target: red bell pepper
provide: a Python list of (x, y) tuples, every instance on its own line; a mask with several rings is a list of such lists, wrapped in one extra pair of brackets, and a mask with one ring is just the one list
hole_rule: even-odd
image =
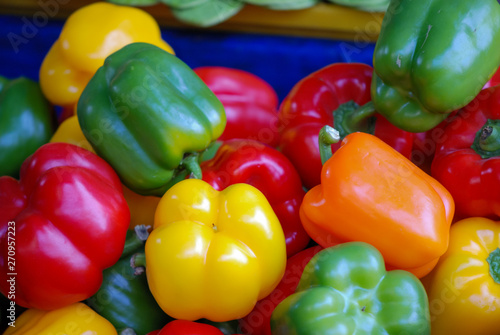
[[(411, 153), (413, 134), (399, 129), (392, 125), (383, 117), (372, 110), (360, 109), (355, 113), (351, 113), (357, 108), (348, 108), (348, 104), (339, 109), (339, 105), (352, 101), (358, 105), (363, 105), (369, 101), (371, 96), (370, 92), (373, 70), (369, 65), (354, 63), (336, 63), (325, 67), (305, 77), (295, 85), (281, 104), (279, 112), (281, 135), (280, 149), (291, 161), (297, 169), (305, 186), (311, 188), (319, 184), (322, 166), (319, 152), (318, 135), (321, 128), (325, 125), (333, 126), (340, 131), (342, 138), (353, 131), (361, 131), (371, 133), (378, 137), (408, 158)], [(340, 142), (331, 146), (335, 152), (340, 146)]]
[(459, 111), (454, 118), (444, 129), (443, 142), (437, 146), (435, 156), (431, 168), (432, 176), (438, 180), (442, 185), (446, 187), (453, 197), (456, 205), (455, 220), (475, 216), (496, 219), (500, 218), (500, 86), (495, 86), (481, 91), (473, 101)]
[(225, 142), (221, 145), (213, 158), (200, 164), (202, 171), (202, 179), (219, 191), (233, 184), (240, 183), (250, 184), (260, 190), (270, 203), (282, 226), (285, 236), (287, 252), (288, 257), (305, 248), (310, 240), (301, 223), (299, 215), (299, 211), (302, 199), (305, 194), (298, 174), (291, 162), (279, 151), (269, 146), (254, 140), (234, 139)]
[(222, 103), (225, 109), (226, 115), (226, 128), (218, 140), (226, 140), (235, 138), (252, 139), (276, 147), (279, 143), (278, 116), (278, 99), (277, 94), (273, 88), (265, 81), (261, 78), (251, 73), (241, 70), (230, 68), (214, 66), (207, 66), (194, 69), (195, 72), (215, 94)]
[(304, 269), (307, 264), (314, 255), (323, 249), (321, 246), (315, 246), (301, 251), (288, 259), (284, 276), (278, 285), (271, 294), (257, 303), (251, 313), (239, 321), (240, 327), (244, 335), (271, 335), (270, 319), (273, 311), (278, 304), (294, 292), (298, 285)]
[(219, 329), (211, 325), (196, 322), (192, 321), (180, 320), (175, 320), (170, 322), (166, 325), (160, 330), (154, 331), (147, 334), (148, 335), (225, 335)]
[(435, 127), (425, 132), (414, 133), (411, 157), (411, 161), (425, 172), (431, 175), (431, 166), (434, 156), (436, 147), (442, 143), (444, 139), (444, 129), (453, 119), (456, 112), (452, 112), (448, 117)]
[[(442, 143), (444, 139), (444, 129), (450, 121), (455, 119), (456, 112), (453, 112), (442, 122), (437, 126), (425, 132), (414, 134), (414, 141), (411, 159), (413, 163), (414, 163), (426, 172), (430, 174), (431, 172), (431, 165), (433, 160), (436, 147)], [(484, 85), (483, 89), (498, 85), (500, 85), (500, 67), (489, 81)]]
[[(25, 160), (21, 168), (19, 181), (9, 176), (0, 177), (0, 289), (3, 294), (23, 307), (49, 310), (59, 308), (89, 298), (99, 289), (102, 281), (102, 270), (112, 265), (119, 259), (123, 249), (130, 216), (127, 204), (123, 196), (120, 180), (112, 168), (100, 157), (82, 148), (66, 143), (49, 143), (41, 147), (32, 155)], [(15, 290), (10, 286), (15, 281)]]

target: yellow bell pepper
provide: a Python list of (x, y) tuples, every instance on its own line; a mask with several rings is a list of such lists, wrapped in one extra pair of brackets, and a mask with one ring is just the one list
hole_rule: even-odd
[(152, 44), (172, 53), (172, 48), (165, 42), (161, 38), (160, 28), (154, 18), (146, 12), (138, 8), (116, 5), (104, 2), (98, 2), (82, 7), (69, 16), (63, 27), (59, 38), (52, 46), (42, 63), (39, 74), (42, 91), (49, 101), (56, 105), (71, 107), (76, 104), (83, 90), (98, 68), (103, 65), (106, 57), (128, 44), (135, 42), (144, 42)]
[(278, 284), (284, 273), (286, 262), (286, 247), (283, 230), (276, 216), (264, 195), (253, 186), (246, 184), (235, 184), (219, 192), (215, 190), (206, 182), (196, 179), (186, 179), (176, 184), (166, 192), (160, 201), (155, 214), (154, 229), (146, 242), (145, 251), (146, 270), (149, 287), (160, 307), (169, 315), (178, 319), (193, 320), (204, 318), (218, 322), (226, 321), (240, 318), (250, 313), (257, 301), (267, 296)]
[(58, 142), (68, 143), (73, 144), (88, 150), (95, 153), (91, 145), (87, 140), (84, 135), (80, 127), (77, 116), (73, 115), (62, 122), (57, 129), (50, 140), (51, 143)]
[(447, 251), (440, 259), (437, 265), (429, 275), (422, 279), (428, 294), (431, 317), (431, 334), (436, 335), (477, 335), (499, 334), (500, 305), (500, 223), (484, 218), (467, 218), (456, 223), (451, 227), (449, 247)]
[(112, 324), (83, 303), (77, 303), (55, 310), (47, 311), (32, 309), (27, 310), (18, 317), (15, 322), (15, 327), (8, 327), (3, 335), (52, 335), (56, 334), (65, 335), (114, 335), (118, 334)]
[[(156, 208), (160, 200), (160, 197), (150, 196), (146, 196), (140, 195), (132, 191), (123, 185), (122, 185), (125, 198), (129, 207), (131, 219), (130, 222), (130, 229), (133, 229), (135, 226), (140, 225), (153, 226), (154, 222), (154, 216)], [(94, 152), (92, 147), (85, 137), (80, 127), (77, 116), (73, 115), (65, 120), (61, 123), (49, 142), (62, 142), (76, 145), (88, 150)]]
[(154, 223), (154, 217), (156, 209), (160, 200), (160, 197), (154, 196), (146, 196), (138, 194), (132, 191), (124, 185), (122, 184), (124, 196), (126, 200), (129, 207), (131, 219), (130, 222), (129, 229), (134, 229), (135, 226), (142, 225), (153, 227)]

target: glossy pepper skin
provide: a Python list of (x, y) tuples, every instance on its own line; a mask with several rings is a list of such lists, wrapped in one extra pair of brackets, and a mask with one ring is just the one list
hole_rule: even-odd
[(186, 64), (176, 57), (153, 45), (144, 43), (132, 43), (109, 56), (86, 87), (78, 103), (77, 110), (78, 119), (83, 132), (97, 153), (113, 166), (124, 184), (133, 191), (140, 194), (161, 196), (169, 187), (179, 179), (183, 179), (188, 173), (184, 174), (187, 165), (192, 169), (197, 168), (197, 155), (206, 148), (222, 134), (226, 121), (223, 105), (204, 83)]
[(310, 240), (300, 221), (299, 210), (302, 199), (305, 194), (299, 175), (289, 160), (280, 152), (269, 146), (254, 140), (233, 139), (223, 142), (213, 158), (200, 164), (202, 171), (202, 179), (208, 183), (216, 190), (220, 191), (231, 185), (238, 183), (244, 183), (252, 185), (261, 191), (269, 202), (278, 218), (284, 231), (288, 257), (305, 248)]
[(450, 194), (441, 184), (421, 170), (403, 156), (375, 136), (359, 132), (345, 137), (340, 148), (324, 164), (321, 177), (321, 184), (308, 191), (303, 200), (300, 211), (301, 219), (305, 229), (316, 242), (324, 247), (343, 242), (360, 241), (372, 244), (381, 252), (389, 268), (408, 270), (420, 278), (430, 271), (447, 248), (449, 229), (454, 213), (454, 203)]
[(257, 303), (252, 311), (242, 319), (238, 320), (243, 334), (248, 335), (271, 335), (271, 324), (270, 322), (272, 313), (276, 306), (287, 297), (295, 292), (296, 289), (305, 267), (314, 255), (323, 249), (322, 247), (317, 245), (303, 250), (287, 259), (287, 262), (284, 276), (276, 288), (268, 296)]
[(467, 335), (478, 334), (497, 334), (500, 311), (497, 307), (500, 303), (500, 274), (499, 270), (500, 254), (500, 223), (485, 218), (473, 217), (456, 222), (451, 227), (449, 248), (432, 272), (426, 277), (422, 279), (428, 294), (430, 307), (432, 334), (440, 335), (447, 334)]
[(500, 19), (500, 4), (495, 0), (476, 1), (472, 0), (453, 2), (441, 0), (406, 1), (398, 0), (391, 2), (382, 23), (382, 28), (375, 47), (374, 56), (374, 73), (372, 87), (372, 100), (376, 109), (392, 123), (402, 129), (413, 132), (424, 132), (434, 127), (446, 118), (447, 114), (466, 105), (474, 98), (500, 65)]
[[(47, 310), (59, 308), (88, 298), (97, 291), (102, 282), (102, 271), (115, 263), (120, 257), (124, 244), (130, 217), (128, 208), (124, 198), (118, 176), (106, 162), (95, 154), (76, 146), (64, 143), (48, 143), (41, 147), (23, 163), (19, 180), (5, 176), (0, 178), (0, 280), (0, 291), (7, 296), (9, 291), (8, 279), (13, 267), (17, 272), (15, 302), (23, 307)], [(8, 258), (12, 245), (15, 241), (15, 261)]]
[(144, 240), (147, 236), (146, 226), (136, 228), (140, 231), (138, 235), (135, 230), (128, 230), (124, 250), (120, 259), (111, 267), (103, 271), (103, 282), (96, 294), (86, 300), (87, 304), (102, 316), (112, 323), (119, 333), (129, 328), (137, 335), (144, 335), (151, 331), (160, 328), (172, 319), (159, 307), (151, 293), (148, 286), (145, 271), (136, 272), (131, 265), (131, 259), (136, 252), (144, 252)]
[[(363, 105), (370, 101), (370, 87), (373, 69), (369, 65), (354, 63), (336, 63), (325, 67), (305, 77), (295, 85), (281, 104), (279, 112), (281, 135), (280, 150), (287, 156), (297, 169), (305, 186), (311, 188), (319, 184), (322, 166), (318, 145), (318, 135), (321, 128), (325, 125), (334, 126), (337, 130), (342, 124), (344, 131), (342, 137), (353, 131), (362, 131), (374, 134), (409, 158), (411, 153), (413, 135), (395, 127), (373, 110), (368, 112), (356, 113), (354, 108), (340, 108), (342, 104), (349, 103), (351, 107), (355, 104)], [(333, 144), (332, 150), (337, 150), (340, 144)]]
[(449, 190), (456, 203), (456, 219), (475, 216), (494, 218), (500, 217), (500, 134), (500, 86), (495, 86), (481, 91), (477, 97), (468, 105), (461, 110), (457, 114), (444, 129), (443, 142), (437, 146), (431, 169), (432, 175)]
[(306, 266), (295, 293), (284, 300), (277, 306), (272, 315), (271, 322), (272, 334), (295, 335), (352, 334), (413, 334), (417, 335), (430, 334), (429, 307), (425, 290), (419, 280), (409, 272), (398, 270), (386, 271), (383, 257), (377, 249), (368, 244), (360, 242), (350, 242), (325, 249), (316, 254)]
[(219, 192), (215, 190), (206, 182), (196, 179), (187, 179), (177, 183), (167, 191), (160, 201), (155, 216), (155, 226), (146, 243), (145, 253), (146, 269), (149, 287), (156, 300), (165, 312), (176, 319), (193, 320), (204, 318), (212, 321), (221, 322), (241, 318), (250, 312), (257, 301), (265, 297), (277, 286), (283, 275), (286, 263), (286, 245), (281, 225), (264, 195), (253, 186), (246, 184), (233, 184)]
[(220, 330), (215, 327), (211, 325), (184, 320), (174, 320), (165, 325), (161, 330), (154, 331), (146, 335), (224, 335)]
[(39, 84), (30, 79), (22, 77), (11, 80), (4, 77), (0, 76), (0, 176), (7, 175), (14, 177), (18, 177), (20, 168), (23, 161), (37, 149), (44, 144), (48, 142), (54, 131), (55, 125), (53, 113), (48, 102), (43, 95), (40, 89)]
[(106, 57), (128, 44), (136, 42), (143, 42), (153, 44), (168, 52), (173, 53), (172, 48), (162, 40), (159, 26), (151, 15), (141, 9), (128, 6), (120, 6), (105, 2), (98, 2), (82, 7), (69, 16), (64, 25), (60, 35), (45, 57), (40, 68), (40, 84), (44, 94), (51, 103), (71, 109), (75, 106), (83, 90), (98, 68), (102, 66)]
[(206, 66), (193, 69), (194, 71), (207, 85), (215, 94), (224, 106), (227, 120), (226, 128), (219, 139), (223, 141), (236, 138), (256, 140), (274, 147), (278, 146), (280, 136), (278, 126), (278, 96), (274, 89), (265, 81), (261, 78), (249, 72), (237, 69), (217, 66)]
[(22, 313), (15, 321), (15, 327), (9, 327), (2, 335), (50, 335), (54, 334), (77, 335), (87, 334), (110, 335), (118, 335), (112, 324), (92, 310), (91, 308), (82, 303), (78, 302), (55, 310), (47, 311), (34, 309), (30, 309)]
[[(140, 225), (153, 226), (154, 222), (154, 214), (160, 198), (155, 196), (146, 196), (140, 195), (130, 190), (126, 186), (122, 185), (123, 193), (128, 205), (130, 212), (130, 229), (134, 229), (134, 227)], [(90, 151), (94, 152), (92, 147), (85, 137), (81, 129), (76, 115), (72, 115), (62, 122), (57, 129), (50, 140), (51, 143), (56, 143), (58, 142), (74, 144)]]

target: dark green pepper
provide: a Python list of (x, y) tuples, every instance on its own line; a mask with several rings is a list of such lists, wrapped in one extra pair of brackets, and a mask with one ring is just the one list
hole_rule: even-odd
[(295, 293), (283, 300), (273, 312), (271, 320), (272, 334), (294, 335), (361, 334), (430, 334), (430, 321), (427, 295), (421, 282), (412, 274), (402, 270), (386, 271), (384, 261), (379, 251), (372, 246), (362, 242), (349, 242), (325, 249), (316, 254), (306, 266)]
[(180, 59), (157, 47), (146, 43), (131, 43), (107, 57), (103, 66), (99, 68), (82, 93), (77, 106), (78, 119), (84, 134), (98, 154), (113, 166), (124, 184), (136, 193), (161, 196), (172, 185), (192, 172), (197, 177), (202, 178), (198, 163), (198, 155), (222, 134), (226, 121), (223, 105), (201, 79)]
[(103, 282), (98, 292), (85, 302), (98, 313), (113, 324), (119, 333), (128, 334), (133, 334), (130, 330), (139, 335), (144, 335), (154, 330), (162, 328), (165, 324), (173, 320), (173, 319), (163, 312), (156, 302), (149, 289), (145, 272), (138, 271), (131, 266), (131, 259), (135, 253), (144, 252), (144, 241), (147, 237), (147, 232), (144, 226), (137, 226), (136, 231), (129, 230), (128, 232), (124, 250), (120, 259), (117, 263), (103, 272)]
[(372, 84), (372, 101), (376, 110), (396, 126), (404, 130), (414, 132), (424, 132), (434, 127), (447, 117), (449, 113), (466, 105), (475, 97), (500, 65), (500, 4), (495, 0), (464, 0), (460, 1), (438, 0), (392, 0), (384, 17), (380, 34), (375, 47), (373, 62), (375, 71)]
[(55, 129), (54, 116), (49, 103), (44, 96), (39, 86), (39, 84), (27, 78), (21, 77), (11, 80), (4, 77), (0, 76), (0, 176), (7, 175), (17, 178), (19, 174), (20, 167), (24, 160), (33, 153), (41, 146), (49, 141)]

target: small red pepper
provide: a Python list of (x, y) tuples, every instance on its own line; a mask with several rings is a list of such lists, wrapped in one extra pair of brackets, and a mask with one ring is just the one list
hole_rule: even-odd
[(455, 201), (456, 207), (455, 220), (474, 216), (495, 219), (500, 218), (500, 86), (495, 86), (481, 91), (475, 99), (457, 113), (453, 119), (444, 129), (443, 140), (441, 144), (437, 146), (431, 169), (432, 176), (448, 189)]
[[(21, 168), (19, 181), (9, 176), (0, 177), (0, 291), (20, 306), (45, 310), (57, 309), (88, 298), (98, 290), (102, 282), (102, 270), (117, 262), (123, 250), (130, 217), (128, 207), (123, 195), (120, 180), (110, 165), (97, 155), (74, 145), (65, 143), (50, 143), (42, 146), (32, 155), (25, 160)], [(15, 293), (11, 296), (11, 283), (6, 280), (15, 276)]]
[(254, 140), (234, 139), (225, 142), (221, 145), (213, 158), (200, 164), (202, 171), (202, 179), (207, 182), (215, 189), (220, 191), (233, 184), (240, 183), (250, 184), (260, 190), (270, 203), (282, 226), (285, 236), (287, 252), (288, 257), (305, 248), (310, 240), (301, 223), (299, 215), (299, 211), (304, 193), (299, 175), (289, 160), (279, 151), (269, 146)]
[[(399, 129), (394, 126), (374, 110), (369, 108), (361, 109), (353, 108), (359, 105), (364, 105), (371, 100), (370, 90), (372, 79), (373, 68), (366, 64), (354, 63), (336, 63), (325, 67), (305, 77), (295, 85), (284, 100), (280, 107), (279, 113), (281, 134), (280, 150), (288, 157), (297, 169), (305, 186), (311, 188), (319, 184), (322, 166), (319, 152), (318, 135), (323, 126), (329, 125), (340, 131), (342, 138), (355, 131), (361, 131), (373, 134), (388, 144), (408, 158), (411, 154), (413, 134)], [(340, 142), (331, 146), (334, 153), (340, 146)]]
[(224, 333), (220, 330), (214, 326), (208, 324), (200, 323), (192, 321), (180, 320), (174, 320), (165, 325), (161, 330), (157, 330), (149, 333), (146, 335), (224, 335)]
[(207, 66), (194, 69), (195, 72), (215, 94), (222, 103), (225, 109), (227, 123), (224, 131), (218, 140), (226, 140), (235, 138), (246, 139), (252, 139), (276, 147), (279, 143), (278, 116), (278, 99), (277, 94), (273, 88), (265, 81), (261, 78), (249, 72), (237, 69), (217, 66)]
[(288, 259), (284, 276), (276, 288), (268, 296), (257, 303), (251, 313), (238, 321), (243, 334), (248, 335), (271, 335), (271, 329), (270, 322), (272, 313), (277, 305), (296, 290), (305, 267), (314, 255), (324, 249), (318, 245), (301, 251)]

